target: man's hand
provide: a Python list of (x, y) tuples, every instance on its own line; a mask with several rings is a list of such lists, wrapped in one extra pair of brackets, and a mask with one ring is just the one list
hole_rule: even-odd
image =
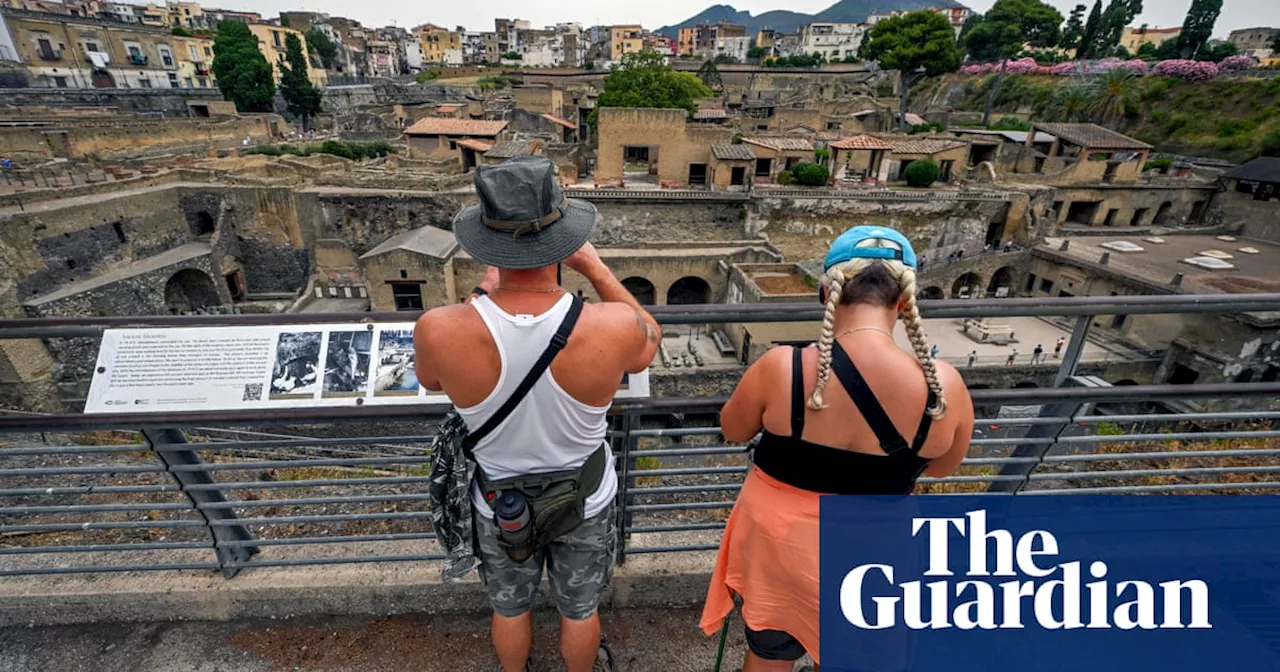
[(588, 242), (563, 261), (565, 265), (589, 279), (593, 279), (595, 274), (602, 268), (607, 268), (592, 244)]

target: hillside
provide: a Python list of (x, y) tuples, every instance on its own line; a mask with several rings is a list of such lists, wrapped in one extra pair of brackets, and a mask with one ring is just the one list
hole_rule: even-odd
[[(1280, 77), (1221, 78), (1194, 84), (1169, 77), (1134, 77), (1125, 83), (1122, 116), (1103, 125), (1154, 145), (1159, 152), (1213, 158), (1239, 162), (1255, 157), (1265, 146), (1280, 148)], [(997, 98), (993, 121), (1007, 114), (1042, 121), (1089, 121), (1101, 123), (1098, 117), (1098, 85), (1058, 76), (1008, 76)], [(995, 77), (952, 75), (924, 80), (911, 91), (910, 109), (931, 119), (944, 120), (949, 112), (972, 118), (982, 112)]]
[(734, 24), (746, 26), (748, 35), (753, 35), (762, 28), (769, 28), (787, 33), (813, 21), (830, 22), (863, 22), (869, 14), (877, 12), (924, 9), (937, 6), (936, 0), (841, 0), (826, 9), (813, 15), (783, 10), (773, 10), (754, 16), (748, 11), (740, 11), (729, 5), (714, 5), (677, 24), (659, 28), (656, 32), (672, 38), (677, 37), (679, 28), (702, 24), (712, 24), (723, 21)]

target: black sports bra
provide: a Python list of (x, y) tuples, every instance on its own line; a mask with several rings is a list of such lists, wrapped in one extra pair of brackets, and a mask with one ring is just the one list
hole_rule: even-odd
[(803, 440), (805, 403), (801, 349), (793, 348), (791, 403), (791, 436), (780, 436), (765, 430), (754, 451), (754, 464), (770, 476), (795, 487), (819, 493), (836, 494), (900, 495), (911, 493), (930, 460), (919, 456), (919, 451), (927, 438), (933, 420), (926, 410), (937, 399), (931, 390), (918, 430), (912, 443), (908, 444), (894, 426), (873, 392), (839, 343), (832, 345), (832, 370), (879, 440), (885, 455), (876, 455), (843, 450)]

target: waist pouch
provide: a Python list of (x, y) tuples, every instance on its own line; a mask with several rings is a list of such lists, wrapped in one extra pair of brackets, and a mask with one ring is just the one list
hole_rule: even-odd
[[(518, 476), (492, 481), (484, 477), (479, 468), (476, 472), (476, 479), (486, 502), (492, 502), (501, 491), (516, 490), (523, 495), (530, 510), (535, 548), (540, 549), (583, 524), (586, 499), (599, 488), (607, 465), (609, 447), (603, 443), (580, 468), (568, 470)], [(498, 543), (505, 550), (512, 548), (503, 535), (499, 525)]]

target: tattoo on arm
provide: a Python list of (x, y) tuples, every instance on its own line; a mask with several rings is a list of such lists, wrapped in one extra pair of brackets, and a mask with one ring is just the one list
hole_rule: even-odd
[(637, 326), (644, 335), (649, 343), (656, 343), (658, 339), (657, 331), (654, 328), (644, 317), (640, 311), (634, 310)]

